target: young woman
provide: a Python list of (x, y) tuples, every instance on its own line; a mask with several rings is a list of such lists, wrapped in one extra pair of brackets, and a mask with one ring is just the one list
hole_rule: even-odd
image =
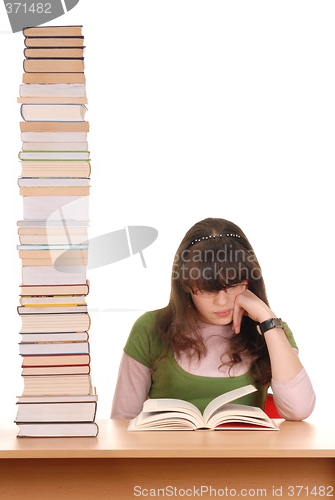
[(269, 305), (260, 266), (247, 238), (238, 226), (224, 219), (209, 218), (195, 224), (186, 234), (177, 251), (173, 265), (170, 302), (165, 308), (145, 313), (135, 322), (125, 346), (113, 401), (111, 418), (133, 418), (139, 414), (146, 398), (176, 398), (190, 401), (202, 411), (209, 402), (220, 394), (252, 383), (258, 391), (233, 402), (264, 408), (268, 388), (271, 386), (277, 408), (282, 417), (289, 420), (301, 420), (307, 418), (313, 410), (315, 403), (315, 395), (309, 377), (298, 356), (296, 343), (287, 325), (279, 319)]

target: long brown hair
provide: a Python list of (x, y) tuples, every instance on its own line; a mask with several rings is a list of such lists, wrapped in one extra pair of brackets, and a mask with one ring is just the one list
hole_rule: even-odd
[[(168, 305), (157, 312), (155, 327), (158, 331), (165, 347), (165, 354), (170, 347), (177, 357), (183, 352), (187, 352), (191, 356), (197, 355), (199, 359), (206, 355), (206, 348), (201, 337), (196, 309), (190, 297), (191, 290), (195, 288), (210, 291), (218, 291), (225, 287), (242, 281), (247, 280), (249, 289), (269, 306), (260, 266), (252, 248), (246, 236), (238, 226), (228, 220), (215, 218), (207, 218), (195, 224), (185, 235), (175, 255), (172, 272), (170, 300)], [(251, 361), (250, 372), (257, 385), (269, 385), (271, 378), (271, 369), (268, 351), (263, 337), (258, 333), (255, 322), (245, 315), (242, 320), (240, 334), (233, 336), (230, 342), (229, 363), (230, 367), (242, 360), (241, 354), (247, 354)]]

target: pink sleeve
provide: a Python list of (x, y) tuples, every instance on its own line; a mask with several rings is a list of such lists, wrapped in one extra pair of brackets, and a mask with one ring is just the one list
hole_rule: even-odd
[(131, 419), (137, 416), (142, 410), (143, 404), (149, 392), (151, 384), (151, 370), (130, 356), (125, 353), (123, 353), (121, 360), (113, 401), (111, 414), (111, 418), (116, 419)]
[(283, 382), (272, 380), (271, 385), (276, 406), (281, 416), (287, 420), (293, 420), (298, 421), (306, 419), (313, 411), (315, 404), (315, 394), (309, 377), (304, 367), (293, 379)]

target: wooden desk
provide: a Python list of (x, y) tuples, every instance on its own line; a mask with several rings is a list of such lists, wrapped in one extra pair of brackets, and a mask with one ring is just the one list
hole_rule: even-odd
[(100, 432), (97, 438), (34, 438), (17, 438), (17, 427), (13, 424), (0, 424), (0, 499), (49, 500), (57, 499), (66, 500), (118, 500), (140, 498), (229, 498), (237, 496), (247, 498), (307, 498), (315, 500), (321, 497), (335, 498), (335, 426), (331, 423), (289, 422), (279, 421), (280, 431), (238, 431), (126, 432), (128, 421), (116, 420), (99, 421)]

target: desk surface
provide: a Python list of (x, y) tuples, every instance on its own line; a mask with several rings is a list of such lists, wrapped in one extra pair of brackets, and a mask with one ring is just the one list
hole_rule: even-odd
[(101, 420), (97, 422), (99, 426), (99, 435), (95, 438), (17, 438), (17, 426), (12, 423), (0, 423), (0, 458), (177, 458), (246, 458), (250, 457), (269, 458), (310, 458), (314, 457), (335, 458), (335, 425), (330, 421), (314, 423), (306, 421), (302, 422), (290, 422), (278, 420), (279, 431), (257, 431), (253, 430), (223, 431), (154, 431), (127, 432), (128, 420)]

